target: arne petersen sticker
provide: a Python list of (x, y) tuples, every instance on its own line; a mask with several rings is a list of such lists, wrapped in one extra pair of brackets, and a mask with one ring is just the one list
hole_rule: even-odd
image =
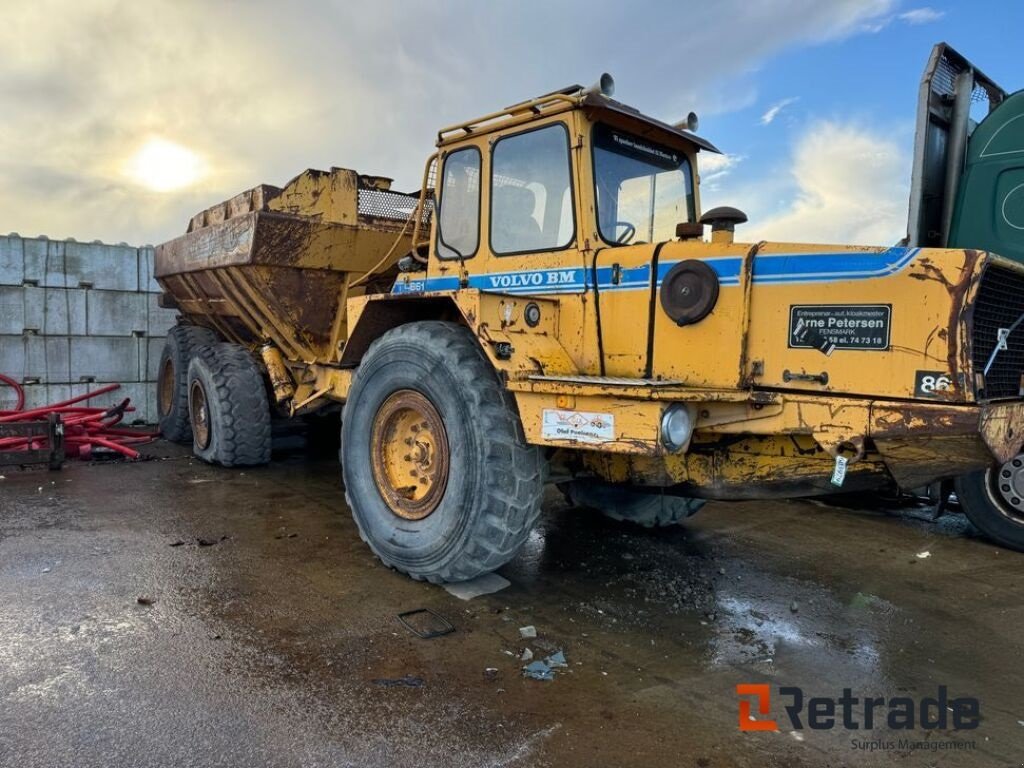
[(613, 414), (549, 409), (543, 409), (542, 435), (545, 439), (560, 440), (570, 440), (583, 443), (603, 443), (615, 440)]
[(856, 305), (791, 305), (790, 310), (788, 347), (793, 348), (816, 348), (810, 336), (823, 338), (838, 350), (887, 350), (890, 345), (891, 305), (860, 304)]

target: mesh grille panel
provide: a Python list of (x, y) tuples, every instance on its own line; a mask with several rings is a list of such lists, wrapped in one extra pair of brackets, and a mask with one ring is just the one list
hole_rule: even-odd
[[(982, 276), (973, 312), (972, 329), (972, 361), (975, 372), (982, 372), (998, 342), (998, 329), (1011, 327), (1024, 312), (1024, 276), (1017, 271), (994, 265), (989, 265)], [(1021, 376), (1024, 371), (1024, 322), (1007, 339), (1008, 349), (999, 352), (985, 380), (984, 392), (978, 394), (988, 399), (1013, 398), (1020, 396)]]
[[(372, 188), (360, 188), (358, 194), (358, 213), (362, 216), (387, 219), (404, 222), (412, 216), (418, 204), (418, 197), (397, 192)], [(423, 213), (421, 218), (423, 222), (429, 221), (429, 209)]]

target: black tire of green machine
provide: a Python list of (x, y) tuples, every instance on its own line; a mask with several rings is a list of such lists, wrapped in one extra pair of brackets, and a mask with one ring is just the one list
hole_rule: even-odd
[(205, 449), (193, 441), (193, 454), (205, 462), (228, 467), (265, 465), (271, 460), (271, 420), (268, 400), (261, 370), (249, 352), (243, 346), (227, 343), (199, 346), (195, 351), (189, 366), (188, 389), (196, 380), (202, 386), (207, 405), (210, 436)]
[(1010, 549), (1024, 552), (1024, 519), (1016, 520), (1006, 513), (997, 492), (991, 485), (993, 472), (997, 471), (998, 466), (968, 474), (956, 479), (954, 485), (957, 497), (966, 516), (975, 527), (995, 543)]
[(705, 504), (705, 500), (636, 490), (626, 486), (590, 480), (572, 480), (559, 485), (569, 503), (578, 506), (593, 509), (613, 520), (627, 522), (649, 528), (671, 526), (693, 515)]
[(199, 346), (213, 344), (218, 341), (217, 335), (209, 329), (200, 326), (184, 325), (177, 325), (169, 330), (161, 355), (158, 371), (157, 388), (157, 403), (162, 402), (162, 371), (170, 359), (174, 376), (170, 407), (167, 414), (161, 414), (159, 421), (159, 429), (162, 436), (169, 441), (180, 443), (189, 443), (192, 439), (188, 407), (187, 381), (189, 364), (194, 350)]
[[(346, 497), (362, 539), (383, 563), (416, 579), (439, 583), (465, 581), (493, 571), (511, 560), (526, 541), (540, 513), (547, 465), (541, 448), (527, 444), (513, 399), (501, 384), (474, 336), (464, 327), (451, 322), (423, 321), (400, 326), (384, 334), (371, 345), (358, 367), (342, 416), (341, 464)], [(373, 478), (371, 437), (373, 421), (381, 405), (393, 392), (405, 389), (417, 391), (434, 404), (445, 426), (451, 459), (446, 490), (436, 510), (421, 520), (408, 520), (395, 515), (383, 500)]]

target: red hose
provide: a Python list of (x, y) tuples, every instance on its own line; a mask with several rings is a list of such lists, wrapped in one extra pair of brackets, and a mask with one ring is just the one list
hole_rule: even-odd
[[(25, 400), (24, 389), (18, 382), (8, 376), (0, 374), (0, 382), (13, 388), (17, 395), (17, 407), (13, 410), (0, 410), (0, 423), (39, 421), (47, 421), (52, 413), (62, 418), (67, 458), (89, 458), (93, 447), (101, 447), (116, 452), (129, 459), (138, 459), (140, 454), (130, 446), (150, 442), (158, 436), (157, 432), (132, 430), (118, 427), (125, 414), (135, 411), (128, 398), (109, 408), (94, 407), (77, 404), (118, 389), (120, 384), (107, 385), (91, 392), (56, 403), (23, 411)], [(47, 441), (46, 437), (10, 437), (0, 439), (0, 452), (45, 449)]]
[[(21, 411), (24, 406), (25, 399), (24, 395), (24, 391), (21, 385), (15, 380), (3, 374), (0, 374), (0, 382), (14, 389), (17, 397), (17, 404), (13, 411)], [(5, 413), (7, 411), (0, 410), (0, 414)]]

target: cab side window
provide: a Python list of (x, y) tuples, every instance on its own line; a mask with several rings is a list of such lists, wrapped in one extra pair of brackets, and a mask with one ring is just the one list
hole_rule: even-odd
[(440, 258), (468, 258), (476, 254), (479, 244), (481, 153), (474, 147), (468, 147), (450, 153), (444, 160), (438, 223), (437, 253)]
[(569, 137), (567, 127), (560, 123), (502, 138), (493, 148), (490, 223), (490, 242), (493, 253), (500, 255), (558, 250), (567, 247), (573, 241), (575, 233), (569, 152)]

